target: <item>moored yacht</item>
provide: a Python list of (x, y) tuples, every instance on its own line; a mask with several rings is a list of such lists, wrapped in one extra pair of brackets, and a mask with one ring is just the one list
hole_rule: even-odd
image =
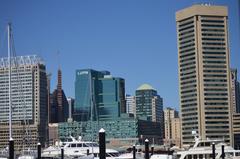
[(7, 148), (1, 149), (0, 150), (0, 159), (7, 159), (8, 157), (8, 146)]
[(196, 137), (195, 138), (195, 142), (194, 146), (189, 148), (188, 150), (183, 151), (179, 151), (176, 153), (176, 157), (180, 159), (205, 159), (212, 158), (212, 145), (214, 142), (215, 146), (215, 157), (216, 159), (220, 159), (222, 154), (222, 145), (224, 145), (224, 147), (225, 159), (231, 158), (236, 158), (240, 159), (240, 150), (235, 150), (230, 146), (225, 144), (223, 140), (212, 140), (210, 139), (202, 140)]
[[(116, 159), (133, 159), (133, 153), (132, 152), (130, 153), (124, 153), (115, 158)], [(136, 152), (136, 157), (135, 155), (136, 159), (144, 159), (144, 153), (140, 152)]]
[[(42, 156), (43, 157), (59, 157), (61, 154), (61, 148), (65, 149), (64, 150), (64, 155), (67, 156), (77, 158), (85, 158), (88, 156), (88, 158), (93, 158), (93, 157), (97, 158), (99, 153), (99, 145), (95, 142), (87, 141), (83, 141), (80, 136), (78, 140), (74, 139), (76, 138), (70, 137), (71, 138), (64, 142), (61, 142), (55, 146), (51, 146), (44, 150), (43, 149)], [(114, 158), (118, 156), (119, 156), (119, 152), (113, 149), (106, 149), (106, 158)], [(94, 155), (87, 155), (89, 154), (93, 154)]]
[(18, 159), (36, 159), (37, 157), (37, 150), (34, 150), (29, 148), (27, 149), (23, 149), (18, 157)]

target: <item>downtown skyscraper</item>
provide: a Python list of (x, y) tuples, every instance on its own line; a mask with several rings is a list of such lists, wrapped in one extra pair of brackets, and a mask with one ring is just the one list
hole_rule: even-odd
[(121, 113), (126, 113), (125, 88), (125, 80), (121, 78), (116, 77), (112, 77), (108, 71), (98, 71), (90, 69), (83, 69), (81, 70), (76, 70), (75, 91), (75, 100), (73, 116), (74, 116), (74, 120), (78, 121), (99, 120), (112, 120), (116, 118), (120, 117)]
[(160, 132), (159, 132), (162, 138), (164, 135), (164, 122), (163, 103), (163, 99), (158, 95), (157, 90), (152, 87), (151, 85), (147, 84), (143, 84), (139, 87), (138, 87), (135, 93), (136, 103), (136, 116), (137, 118), (145, 120), (154, 122), (159, 124), (160, 126)]
[(142, 84), (141, 86), (137, 88), (136, 93), (136, 117), (145, 118), (150, 121), (157, 122), (161, 122), (163, 125), (163, 99), (157, 94), (157, 90), (148, 84)]
[[(25, 145), (31, 145), (36, 147), (39, 141), (43, 146), (46, 140), (48, 116), (47, 107), (47, 83), (46, 68), (44, 63), (42, 59), (34, 54), (29, 56), (24, 56), (14, 57), (11, 59), (12, 65), (11, 70), (11, 88), (12, 110), (12, 123), (13, 137), (15, 144), (15, 149), (20, 150)], [(0, 148), (5, 148), (8, 143), (9, 137), (9, 80), (8, 82), (9, 74), (8, 75), (9, 69), (8, 58), (0, 58), (0, 89), (1, 87), (0, 96), (0, 139)]]
[(199, 136), (203, 139), (212, 138), (218, 138), (223, 139), (228, 143), (232, 144), (231, 110), (230, 93), (231, 95), (230, 83), (229, 52), (228, 29), (228, 12), (227, 7), (221, 6), (199, 5), (194, 5), (190, 7), (176, 12), (177, 31), (178, 37), (178, 52), (179, 74), (180, 107), (182, 122), (182, 144), (192, 144), (194, 141), (194, 137), (191, 131), (196, 131)]

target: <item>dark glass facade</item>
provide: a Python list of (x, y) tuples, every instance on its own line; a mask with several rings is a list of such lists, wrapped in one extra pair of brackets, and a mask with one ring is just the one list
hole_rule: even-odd
[(125, 84), (124, 79), (112, 77), (108, 71), (97, 71), (89, 69), (82, 70), (76, 70), (75, 93), (74, 118), (74, 120), (79, 121), (87, 121), (92, 119), (93, 120), (107, 120), (115, 118), (120, 116), (121, 112), (125, 112), (125, 96), (124, 98), (125, 90)]
[[(155, 117), (156, 121), (160, 122), (163, 117), (163, 103), (162, 98), (158, 95), (156, 90), (152, 90), (148, 89), (150, 90), (136, 90), (136, 116), (141, 118), (145, 118), (150, 121), (153, 121), (153, 117), (154, 119)], [(153, 114), (153, 109), (156, 109), (156, 114)], [(155, 96), (156, 97), (156, 101), (154, 104), (153, 102)]]
[(125, 83), (123, 79), (122, 78), (118, 78), (107, 77), (99, 79), (98, 84), (99, 87), (98, 88), (97, 100), (98, 112), (99, 120), (104, 120), (113, 119), (119, 117), (120, 117), (121, 113), (125, 113), (126, 112), (125, 108), (125, 95), (124, 97), (125, 91)]
[(240, 113), (240, 82), (237, 81), (236, 84), (236, 112), (239, 113)]
[(63, 90), (58, 90), (56, 89), (51, 96), (51, 108), (50, 123), (66, 122), (69, 116), (69, 110), (68, 112), (69, 107), (68, 104), (67, 99)]
[[(74, 114), (74, 119), (78, 121), (85, 121), (90, 120), (91, 109), (91, 105), (93, 105), (93, 101), (97, 100), (94, 97), (96, 96), (93, 88), (95, 83), (97, 82), (94, 82), (105, 75), (103, 74), (93, 70), (87, 69), (85, 70), (76, 70), (75, 90), (75, 97)], [(92, 98), (91, 96), (92, 94)]]
[(234, 134), (234, 149), (240, 150), (240, 134)]

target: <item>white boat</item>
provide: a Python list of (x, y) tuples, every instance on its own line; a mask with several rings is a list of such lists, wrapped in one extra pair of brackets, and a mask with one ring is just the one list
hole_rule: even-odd
[[(115, 158), (116, 159), (133, 159), (133, 153), (126, 153), (122, 154)], [(140, 152), (136, 152), (136, 159), (144, 159), (144, 153)]]
[(31, 155), (26, 155), (22, 156), (19, 156), (18, 159), (35, 159), (35, 157)]
[(202, 140), (196, 137), (195, 138), (195, 142), (194, 146), (184, 151), (179, 151), (176, 153), (176, 157), (180, 159), (207, 159), (212, 158), (212, 145), (214, 142), (215, 146), (215, 157), (216, 159), (220, 159), (222, 154), (222, 145), (224, 145), (225, 159), (240, 159), (240, 150), (234, 150), (233, 147), (230, 146), (225, 144), (223, 140), (212, 140), (210, 139)]
[[(99, 150), (99, 145), (95, 142), (87, 141), (83, 141), (80, 137), (77, 141), (75, 138), (71, 137), (69, 141), (69, 138), (68, 141), (64, 142), (59, 142), (61, 143), (55, 146), (51, 146), (46, 149), (44, 149), (41, 156), (44, 157), (57, 157), (61, 156), (61, 148), (63, 148), (64, 152), (64, 156), (67, 156), (73, 158), (89, 159), (90, 158), (98, 158)], [(113, 149), (106, 149), (106, 157), (107, 159), (114, 158), (118, 156), (119, 156), (119, 152)], [(86, 155), (88, 154), (94, 154), (92, 155)]]
[(150, 159), (173, 159), (173, 156), (172, 155), (162, 154), (154, 154), (152, 155), (151, 155)]
[(20, 156), (19, 154), (18, 159), (36, 159), (37, 157), (37, 151), (35, 150), (33, 150), (29, 148), (25, 150), (22, 150)]
[(8, 146), (7, 148), (1, 149), (0, 152), (0, 159), (8, 159)]

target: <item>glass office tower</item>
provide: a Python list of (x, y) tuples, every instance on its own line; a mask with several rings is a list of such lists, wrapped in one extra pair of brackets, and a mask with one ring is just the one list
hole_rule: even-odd
[(142, 84), (136, 91), (136, 116), (145, 118), (150, 121), (163, 123), (163, 102), (162, 98), (158, 95), (156, 90), (151, 86), (147, 84)]
[(96, 88), (97, 92), (97, 98), (98, 114), (99, 120), (104, 120), (113, 119), (117, 117), (120, 117), (121, 113), (125, 113), (126, 112), (125, 99), (125, 83), (124, 79), (120, 78), (116, 78), (109, 75), (108, 76), (104, 76), (104, 78), (99, 79), (97, 83), (98, 83), (98, 88)]
[(120, 116), (121, 112), (125, 113), (125, 83), (124, 79), (112, 77), (108, 71), (97, 71), (90, 69), (85, 69), (76, 71), (75, 92), (74, 118), (77, 121), (100, 120), (106, 120), (115, 118)]

